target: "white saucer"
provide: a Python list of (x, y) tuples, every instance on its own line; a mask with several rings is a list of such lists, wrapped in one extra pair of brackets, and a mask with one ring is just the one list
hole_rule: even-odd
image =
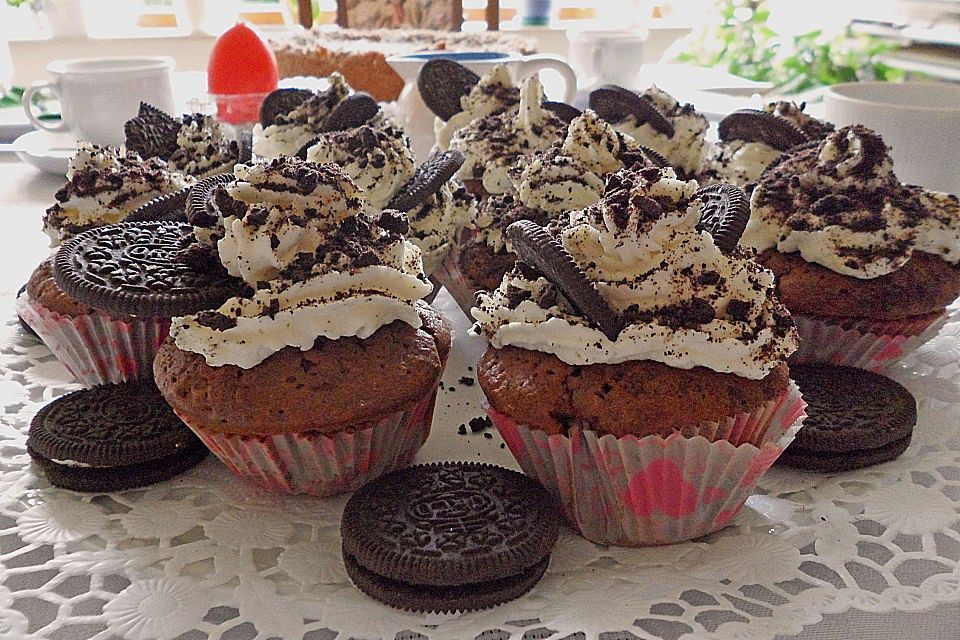
[(17, 138), (13, 145), (16, 149), (15, 153), (21, 160), (46, 173), (65, 175), (71, 158), (76, 153), (78, 146), (76, 135), (69, 132), (50, 132), (36, 129)]

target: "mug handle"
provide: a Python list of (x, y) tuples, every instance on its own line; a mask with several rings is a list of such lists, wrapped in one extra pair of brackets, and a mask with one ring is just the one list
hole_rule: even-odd
[(577, 87), (577, 78), (571, 66), (561, 57), (548, 54), (538, 54), (523, 57), (519, 62), (518, 77), (523, 78), (533, 74), (543, 69), (551, 69), (557, 71), (562, 77), (565, 83), (563, 102), (570, 103), (574, 97)]
[(49, 131), (63, 131), (67, 130), (66, 124), (62, 117), (59, 122), (52, 123), (38, 119), (33, 113), (32, 102), (34, 95), (43, 90), (49, 90), (56, 94), (57, 92), (57, 83), (36, 82), (23, 93), (22, 98), (22, 106), (27, 118), (35, 127)]

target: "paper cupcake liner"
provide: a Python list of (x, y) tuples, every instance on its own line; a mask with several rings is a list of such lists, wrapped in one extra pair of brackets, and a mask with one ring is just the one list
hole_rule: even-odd
[(476, 304), (476, 290), (468, 282), (459, 268), (460, 244), (451, 249), (437, 270), (431, 277), (444, 286), (468, 319), (473, 320), (470, 311)]
[[(723, 528), (738, 513), (759, 479), (795, 437), (805, 415), (805, 404), (796, 385), (792, 381), (787, 391), (754, 412), (698, 426), (695, 438), (676, 433), (665, 438), (655, 435), (643, 437), (606, 435), (598, 437), (596, 432), (575, 427), (566, 435), (551, 435), (516, 423), (512, 418), (491, 408), (490, 417), (523, 470), (559, 498), (566, 519), (587, 539), (602, 544), (624, 546), (667, 544), (693, 539)], [(726, 440), (710, 441), (710, 434), (743, 434), (747, 442), (737, 446)]]
[(189, 416), (180, 416), (205, 444), (233, 473), (276, 491), (291, 493), (304, 493), (322, 497), (355, 490), (370, 480), (389, 471), (409, 465), (429, 435), (437, 389), (435, 385), (433, 390), (409, 409), (387, 415), (368, 428), (353, 432), (343, 432), (326, 435), (313, 432), (256, 436), (210, 432), (190, 425)]
[[(822, 362), (880, 372), (935, 337), (952, 316), (945, 312), (932, 321), (928, 318), (888, 322), (860, 321), (853, 320), (839, 323), (833, 320), (797, 314), (793, 315), (800, 337), (799, 349), (788, 360), (792, 364)], [(952, 312), (957, 316), (960, 312)]]
[(65, 367), (85, 386), (90, 387), (110, 383), (127, 382), (152, 375), (152, 364), (158, 349), (169, 333), (170, 318), (132, 317), (122, 321), (97, 312), (73, 317), (64, 316), (30, 299), (26, 293), (15, 300), (15, 312), (31, 327)]

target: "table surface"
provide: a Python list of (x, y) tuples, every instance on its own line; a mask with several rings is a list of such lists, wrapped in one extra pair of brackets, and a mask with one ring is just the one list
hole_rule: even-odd
[[(214, 458), (177, 479), (147, 489), (94, 497), (58, 490), (33, 473), (23, 447), (29, 417), (51, 398), (77, 387), (44, 346), (18, 331), (10, 306), (14, 293), (49, 250), (40, 228), (42, 214), (63, 179), (41, 174), (14, 160), (0, 157), (0, 196), (4, 225), (0, 238), (0, 596), (0, 637), (61, 638), (334, 638), (333, 628), (344, 638), (471, 638), (491, 629), (483, 638), (563, 638), (581, 630), (586, 638), (802, 638), (960, 638), (960, 325), (948, 325), (934, 347), (922, 349), (891, 373), (917, 396), (921, 415), (913, 445), (900, 460), (860, 472), (822, 476), (774, 468), (730, 528), (696, 542), (644, 550), (600, 548), (565, 530), (545, 580), (528, 596), (496, 610), (455, 619), (419, 617), (390, 610), (364, 598), (346, 582), (339, 560), (336, 525), (343, 500), (269, 495), (234, 478)], [(470, 459), (517, 467), (496, 434), (457, 435), (457, 425), (484, 412), (480, 390), (460, 383), (485, 346), (481, 338), (466, 336), (467, 321), (443, 293), (437, 303), (455, 322), (455, 350), (445, 375), (433, 432), (418, 459)]]

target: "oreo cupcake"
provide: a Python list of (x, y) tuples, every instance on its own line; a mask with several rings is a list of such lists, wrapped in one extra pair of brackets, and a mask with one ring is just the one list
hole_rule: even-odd
[(44, 219), (44, 230), (50, 237), (53, 245), (58, 245), (66, 239), (92, 228), (122, 221), (138, 207), (161, 195), (185, 189), (195, 182), (194, 178), (172, 170), (165, 161), (158, 158), (143, 159), (137, 153), (109, 147), (84, 143), (71, 160), (67, 173), (67, 182), (55, 195), (56, 203), (47, 209)]
[(490, 197), (481, 204), (475, 222), (468, 226), (444, 262), (436, 278), (443, 284), (466, 313), (474, 306), (476, 293), (481, 290), (493, 290), (499, 286), (505, 273), (513, 267), (516, 257), (509, 246), (505, 231), (510, 224), (519, 220), (531, 220), (543, 226), (571, 211), (596, 203), (604, 192), (604, 176), (619, 169), (636, 165), (649, 166), (656, 164), (655, 156), (599, 118), (594, 112), (588, 110), (572, 120), (564, 137), (545, 150), (520, 159), (509, 173), (514, 188), (505, 193)]
[(799, 145), (820, 141), (834, 130), (834, 126), (804, 113), (805, 103), (798, 104), (786, 101), (768, 103), (762, 110), (743, 109), (730, 114), (718, 124), (719, 142), (709, 148), (702, 172), (698, 179), (701, 184), (728, 183), (751, 188), (766, 168), (779, 158), (783, 153)]
[[(217, 309), (175, 319), (168, 340), (161, 348), (153, 368), (157, 384), (177, 414), (233, 472), (277, 490), (325, 495), (354, 489), (377, 475), (409, 463), (429, 433), (438, 381), (450, 348), (450, 332), (440, 315), (419, 300), (433, 290), (422, 270), (419, 249), (404, 238), (409, 228), (404, 214), (389, 210), (376, 215), (365, 212), (360, 192), (341, 168), (286, 157), (235, 169), (235, 180), (210, 186), (209, 193), (192, 198), (191, 206), (210, 207), (220, 211), (218, 257), (228, 272), (240, 276), (255, 289), (251, 295), (232, 298)], [(205, 207), (200, 217), (211, 217)]]
[(800, 349), (794, 357), (797, 362), (821, 361), (873, 370), (881, 369), (934, 336), (946, 320), (945, 308), (960, 295), (960, 208), (956, 197), (901, 184), (895, 176), (889, 150), (879, 135), (864, 126), (851, 126), (834, 131), (815, 147), (796, 150), (762, 176), (751, 198), (751, 218), (744, 234), (744, 244), (759, 251), (758, 260), (777, 275), (779, 296), (796, 318), (801, 337)]
[(615, 85), (606, 85), (591, 92), (589, 100), (591, 108), (603, 118), (614, 125), (617, 130), (632, 137), (640, 144), (658, 153), (683, 177), (692, 178), (699, 174), (704, 158), (706, 147), (705, 135), (709, 125), (707, 119), (690, 104), (681, 104), (667, 93), (653, 85), (641, 94)]
[(128, 152), (132, 151), (144, 158), (159, 158), (166, 161), (171, 170), (199, 178), (231, 171), (233, 167), (241, 158), (238, 142), (229, 138), (222, 124), (213, 116), (198, 113), (186, 114), (179, 118), (175, 118), (152, 106), (141, 103), (138, 115), (125, 123), (125, 145)]
[(588, 539), (605, 544), (628, 545), (665, 544), (694, 538), (724, 527), (737, 513), (758, 479), (796, 435), (804, 405), (788, 375), (786, 359), (798, 342), (790, 316), (773, 295), (773, 276), (735, 246), (746, 215), (742, 193), (733, 186), (699, 191), (695, 182), (677, 180), (672, 169), (648, 168), (612, 173), (601, 202), (574, 212), (548, 230), (529, 222), (516, 223), (507, 229), (520, 259), (495, 291), (478, 295), (475, 329), (491, 341), (478, 366), (478, 379), (490, 403), (490, 415), (521, 467), (559, 497), (567, 519)]

